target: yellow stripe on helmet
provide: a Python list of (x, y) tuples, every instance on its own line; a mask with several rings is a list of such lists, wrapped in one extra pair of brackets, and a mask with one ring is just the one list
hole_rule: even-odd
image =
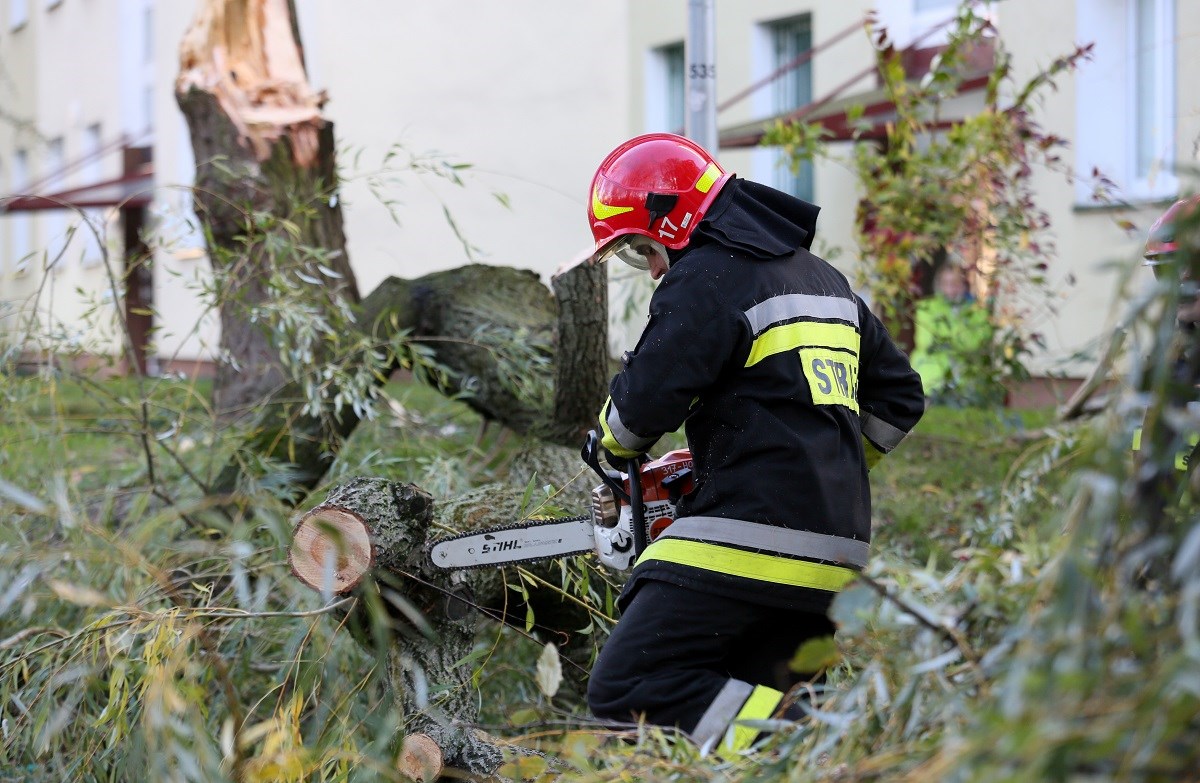
[(716, 181), (724, 174), (716, 164), (709, 164), (694, 188), (702, 193), (707, 193)]
[(623, 207), (611, 206), (600, 200), (598, 184), (593, 190), (591, 206), (592, 212), (594, 217), (599, 220), (606, 220), (617, 215), (633, 211), (633, 207)]

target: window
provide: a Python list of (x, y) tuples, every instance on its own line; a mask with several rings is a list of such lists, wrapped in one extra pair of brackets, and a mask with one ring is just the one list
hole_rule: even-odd
[[(17, 273), (23, 273), (28, 267), (32, 252), (31, 225), (30, 216), (26, 213), (18, 213), (7, 217), (11, 241), (11, 261)], [(10, 186), (14, 194), (27, 195), (26, 190), (29, 183), (29, 158), (27, 150), (17, 149), (13, 155)]]
[(1076, 195), (1080, 203), (1091, 202), (1094, 170), (1117, 184), (1120, 198), (1135, 200), (1154, 200), (1173, 197), (1179, 187), (1175, 171), (1176, 113), (1174, 98), (1177, 66), (1175, 47), (1173, 0), (1079, 0), (1077, 39), (1094, 43), (1093, 61), (1082, 65), (1076, 78), (1076, 165), (1080, 181)]
[(142, 50), (142, 60), (143, 64), (153, 64), (154, 58), (154, 20), (153, 7), (147, 4), (143, 11)]
[[(917, 48), (939, 47), (946, 43), (953, 25), (948, 23), (956, 17), (960, 4), (959, 0), (888, 0), (876, 3), (876, 17), (880, 25), (886, 28), (893, 43), (900, 49), (914, 44)], [(974, 13), (996, 22), (999, 3), (976, 3)]]
[(1172, 4), (1159, 0), (1132, 0), (1130, 12), (1132, 79), (1131, 89), (1134, 112), (1131, 130), (1132, 178), (1138, 187), (1152, 189), (1151, 181), (1160, 170), (1169, 170), (1173, 165), (1174, 129), (1173, 90), (1174, 86), (1172, 25), (1168, 24)]
[(646, 130), (650, 132), (661, 131), (682, 133), (685, 125), (685, 52), (683, 42), (655, 48), (650, 51), (647, 66), (646, 115)]
[[(88, 126), (84, 131), (81, 152), (81, 168), (80, 172), (84, 187), (103, 181), (102, 138), (102, 127), (97, 123)], [(102, 260), (102, 249), (96, 233), (105, 231), (104, 210), (97, 208), (86, 208), (81, 211), (90, 225), (84, 225), (81, 220), (73, 220), (79, 223), (78, 231), (81, 237), (83, 250), (82, 265), (88, 267), (99, 265)]]
[(28, 21), (28, 0), (9, 0), (9, 23), (10, 29), (15, 30), (24, 26)]
[[(45, 229), (44, 240), (47, 254), (46, 263), (52, 265), (56, 272), (65, 268), (67, 257), (66, 250), (68, 243), (68, 222), (69, 212), (65, 209), (52, 209), (43, 211), (42, 225)], [(45, 193), (54, 194), (64, 189), (65, 183), (63, 172), (65, 161), (65, 150), (63, 138), (59, 137), (48, 142), (44, 158), (44, 183), (41, 190)]]
[(154, 114), (155, 94), (153, 84), (143, 86), (141, 98), (141, 109), (143, 117), (141, 131), (147, 133), (153, 132), (154, 124)]
[[(774, 22), (769, 25), (772, 54), (772, 71), (785, 66), (812, 48), (812, 31), (811, 16), (805, 15), (800, 17)], [(812, 59), (790, 69), (773, 81), (772, 111), (774, 115), (787, 114), (812, 102)], [(798, 171), (794, 173), (781, 159), (776, 169), (774, 180), (775, 187), (800, 198), (810, 201), (814, 200), (814, 189), (812, 165), (808, 162), (802, 163)]]

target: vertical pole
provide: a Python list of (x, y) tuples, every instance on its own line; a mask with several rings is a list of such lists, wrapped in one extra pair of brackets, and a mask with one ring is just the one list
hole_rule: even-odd
[(716, 156), (718, 152), (718, 142), (716, 120), (716, 52), (715, 29), (715, 0), (688, 0), (688, 31), (685, 48), (686, 86), (685, 135)]

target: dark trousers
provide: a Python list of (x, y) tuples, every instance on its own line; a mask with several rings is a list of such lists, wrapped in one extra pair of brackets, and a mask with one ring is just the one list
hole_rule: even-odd
[(643, 716), (648, 723), (691, 731), (730, 678), (783, 691), (811, 676), (789, 671), (788, 664), (799, 646), (807, 639), (834, 634), (834, 626), (826, 615), (768, 607), (704, 593), (660, 581), (648, 581), (640, 587), (602, 649), (588, 682), (588, 704), (595, 717), (616, 721), (635, 721)]

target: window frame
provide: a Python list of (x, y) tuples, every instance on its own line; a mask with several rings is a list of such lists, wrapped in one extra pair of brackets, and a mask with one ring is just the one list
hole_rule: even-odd
[(1178, 48), (1171, 30), (1174, 23), (1174, 0), (1149, 0), (1156, 5), (1159, 48), (1154, 52), (1162, 78), (1152, 79), (1155, 90), (1154, 104), (1161, 136), (1156, 145), (1163, 154), (1146, 175), (1138, 171), (1138, 118), (1137, 39), (1133, 23), (1140, 0), (1079, 0), (1076, 39), (1094, 43), (1093, 58), (1075, 72), (1075, 127), (1073, 149), (1076, 170), (1075, 205), (1078, 210), (1107, 206), (1094, 200), (1095, 170), (1118, 189), (1109, 196), (1118, 202), (1153, 203), (1176, 197), (1180, 183), (1175, 169), (1178, 139), (1175, 97), (1178, 74)]
[[(13, 273), (19, 277), (27, 272), (33, 253), (32, 219), (28, 213), (20, 212), (6, 216), (8, 223)], [(31, 181), (30, 156), (28, 148), (16, 148), (13, 153), (11, 166), (10, 185), (12, 192), (17, 195), (28, 195), (26, 191)]]
[(29, 22), (29, 0), (9, 0), (8, 7), (9, 11), (8, 20), (8, 26), (11, 31), (16, 31), (26, 26)]
[[(81, 224), (77, 230), (82, 233), (83, 251), (80, 265), (85, 268), (99, 266), (103, 260), (103, 249), (100, 244), (103, 239), (107, 223), (104, 209), (98, 207), (82, 208), (78, 217), (89, 222), (90, 226)], [(103, 157), (100, 151), (104, 148), (102, 123), (96, 121), (83, 128), (80, 158), (83, 162), (79, 173), (85, 187), (103, 181)], [(93, 232), (93, 228), (101, 234), (99, 238)]]
[[(803, 23), (807, 28), (808, 41), (807, 48), (812, 48), (815, 35), (815, 14), (811, 11), (762, 21), (756, 24), (755, 45), (758, 53), (754, 58), (758, 72), (755, 78), (763, 78), (801, 53), (781, 54), (779, 42), (781, 34), (785, 28)], [(807, 201), (814, 202), (816, 187), (814, 167), (811, 162), (802, 163), (800, 172), (793, 174), (784, 159), (782, 151), (777, 148), (755, 150), (754, 167), (757, 179), (768, 182), (778, 189)], [(766, 89), (760, 91), (755, 100), (756, 113), (769, 118), (795, 110), (805, 103), (784, 99), (781, 83), (786, 77), (781, 76)], [(811, 59), (797, 69), (807, 73), (807, 101), (811, 102), (815, 95), (814, 61)]]
[[(1134, 198), (1152, 200), (1173, 195), (1178, 190), (1178, 178), (1175, 173), (1176, 117), (1175, 99), (1177, 51), (1174, 36), (1174, 0), (1126, 0), (1126, 56), (1130, 66), (1127, 73), (1126, 99), (1129, 110), (1126, 116), (1125, 170), (1126, 187)], [(1153, 86), (1153, 112), (1159, 131), (1153, 134), (1153, 146), (1157, 147), (1161, 156), (1156, 154), (1145, 172), (1140, 164), (1142, 121), (1140, 109), (1139, 70), (1141, 49), (1138, 37), (1138, 12), (1141, 3), (1153, 3), (1155, 13), (1155, 29), (1153, 37), (1156, 44), (1152, 52), (1155, 67), (1151, 82)]]
[[(646, 87), (644, 111), (645, 132), (659, 132), (682, 133), (686, 122), (685, 42), (681, 40), (652, 47), (646, 52)], [(672, 84), (672, 62), (678, 62), (678, 86)], [(676, 91), (680, 102), (672, 108), (671, 103), (675, 96)], [(678, 111), (678, 121), (675, 120), (674, 111)]]
[[(54, 272), (61, 272), (67, 268), (69, 259), (67, 249), (70, 243), (69, 220), (72, 210), (65, 208), (44, 209), (41, 213), (41, 225), (44, 232), (43, 245), (46, 250), (46, 262)], [(41, 191), (52, 194), (67, 188), (67, 178), (64, 171), (67, 161), (67, 148), (64, 136), (60, 135), (46, 141), (43, 157), (43, 182)]]

